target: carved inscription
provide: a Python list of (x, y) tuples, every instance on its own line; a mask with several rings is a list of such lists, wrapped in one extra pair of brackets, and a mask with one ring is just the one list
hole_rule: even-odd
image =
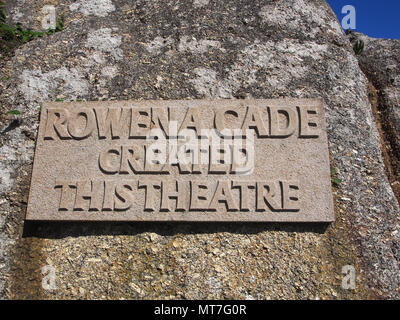
[[(198, 211), (216, 211), (222, 203), (227, 211), (248, 211), (252, 209), (258, 211), (300, 211), (298, 194), (299, 186), (298, 181), (270, 181), (236, 182), (229, 180), (222, 180), (212, 184), (205, 181), (180, 181), (176, 180), (166, 181), (155, 181), (123, 180), (118, 182), (103, 180), (91, 181), (56, 181), (55, 188), (60, 188), (58, 210), (87, 211), (117, 211), (130, 209), (135, 196), (140, 196), (145, 198), (144, 210), (151, 211), (183, 211), (187, 210)], [(254, 203), (249, 204), (249, 192), (254, 193), (255, 199)], [(142, 195), (139, 190), (143, 190)]]
[[(197, 108), (188, 108), (184, 110), (168, 107), (162, 109), (158, 107), (136, 108), (111, 107), (103, 109), (83, 107), (71, 112), (66, 108), (55, 107), (47, 109), (47, 119), (45, 129), (44, 139), (84, 139), (94, 135), (99, 139), (119, 139), (123, 137), (130, 139), (147, 139), (154, 129), (158, 128), (166, 138), (175, 138), (179, 131), (183, 136), (186, 130), (193, 130), (198, 138), (205, 138), (210, 129), (214, 129), (220, 135), (226, 137), (236, 133), (243, 134), (248, 130), (254, 130), (258, 138), (287, 138), (295, 134), (299, 138), (318, 138), (320, 130), (318, 123), (319, 115), (316, 107), (273, 107), (269, 106), (261, 107), (247, 106), (241, 108), (244, 116), (240, 117), (237, 110), (228, 108), (217, 109), (213, 115), (207, 115), (214, 119), (214, 128), (207, 128)], [(225, 117), (234, 117), (236, 124), (232, 127), (225, 122)], [(179, 124), (175, 112), (186, 112), (183, 120)], [(171, 137), (170, 133), (176, 134)]]
[[(62, 103), (49, 103), (43, 106), (27, 214), (27, 219), (48, 220), (162, 220), (217, 221), (333, 221), (333, 214), (329, 175), (329, 164), (322, 100), (293, 100), (150, 101), (140, 102)], [(45, 207), (41, 210), (41, 202), (46, 202)]]

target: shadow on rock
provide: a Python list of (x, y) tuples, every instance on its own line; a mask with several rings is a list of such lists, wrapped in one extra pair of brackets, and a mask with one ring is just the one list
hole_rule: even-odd
[(53, 239), (59, 239), (67, 237), (110, 235), (135, 235), (146, 232), (150, 232), (165, 236), (172, 236), (178, 234), (195, 234), (216, 233), (225, 232), (239, 234), (255, 234), (267, 231), (272, 231), (295, 232), (302, 233), (308, 232), (324, 234), (330, 223), (248, 223), (236, 222), (232, 223), (208, 222), (130, 222), (50, 222), (24, 221), (23, 237), (35, 237)]

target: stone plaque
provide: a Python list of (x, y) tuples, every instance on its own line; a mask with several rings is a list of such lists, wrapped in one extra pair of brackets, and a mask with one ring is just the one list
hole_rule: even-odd
[(46, 103), (42, 106), (26, 220), (67, 220), (152, 221), (248, 221), (329, 222), (334, 220), (326, 127), (322, 99), (284, 99), (280, 100), (209, 100)]

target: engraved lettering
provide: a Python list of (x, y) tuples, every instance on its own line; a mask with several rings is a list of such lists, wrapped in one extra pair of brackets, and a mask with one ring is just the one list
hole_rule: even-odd
[(255, 189), (255, 183), (250, 181), (234, 181), (232, 187), (232, 188), (236, 188), (240, 190), (240, 211), (248, 211), (250, 210), (249, 201), (249, 189)]
[(56, 180), (55, 188), (61, 188), (60, 199), (58, 207), (58, 210), (62, 211), (66, 211), (70, 210), (70, 206), (72, 205), (74, 192), (70, 189), (75, 188), (76, 188), (75, 184), (71, 184), (70, 182), (58, 180), (57, 182)]
[(320, 133), (320, 130), (318, 122), (318, 112), (316, 107), (307, 107), (301, 106), (303, 107), (297, 107), (297, 109), (299, 116), (300, 128), (299, 133), (299, 137), (302, 138), (318, 138)]
[(119, 147), (110, 147), (99, 155), (99, 159), (98, 164), (100, 169), (103, 173), (110, 174), (115, 174), (119, 171), (121, 164), (121, 158), (120, 156), (121, 152), (121, 148)]
[(114, 198), (115, 186), (115, 182), (113, 181), (108, 181), (106, 180), (104, 184), (104, 193), (103, 202), (102, 211), (112, 211), (114, 206)]
[(297, 117), (296, 113), (294, 109), (290, 107), (268, 107), (269, 114), (270, 120), (270, 131), (271, 137), (277, 137), (282, 138), (291, 136), (295, 131), (297, 127)]
[(205, 128), (203, 125), (203, 122), (200, 116), (199, 110), (196, 108), (188, 108), (183, 121), (180, 127), (180, 131), (186, 129), (194, 129), (198, 137), (201, 137), (201, 130)]
[(268, 209), (271, 211), (277, 211), (282, 209), (281, 199), (280, 194), (280, 187), (277, 181), (272, 182), (257, 182), (256, 185), (257, 196), (256, 205), (256, 211), (268, 211)]
[(238, 206), (232, 195), (230, 187), (230, 182), (226, 181), (218, 181), (217, 186), (212, 199), (209, 206), (209, 209), (213, 210), (217, 210), (218, 204), (219, 203), (225, 203), (227, 211), (236, 211), (238, 210)]
[(193, 181), (191, 181), (191, 191), (190, 210), (197, 211), (195, 210), (203, 211), (208, 209), (210, 201), (209, 196), (210, 198), (210, 189), (209, 191), (208, 185), (203, 182)]
[(95, 118), (92, 110), (88, 108), (81, 108), (69, 118), (68, 123), (68, 131), (71, 136), (75, 139), (84, 139), (90, 136), (94, 129), (95, 125)]
[(47, 108), (47, 118), (45, 130), (44, 139), (54, 140), (57, 134), (60, 139), (70, 139), (71, 137), (69, 133), (67, 128), (69, 113), (66, 109), (60, 108)]
[(133, 191), (135, 187), (135, 186), (134, 182), (130, 181), (125, 181), (117, 184), (115, 189), (114, 208), (115, 211), (125, 211), (129, 209), (132, 205), (133, 201)]
[(130, 146), (122, 146), (121, 165), (119, 173), (122, 174), (127, 174), (131, 171), (136, 174), (145, 172), (144, 171), (145, 153), (144, 146), (136, 145)]
[(145, 139), (147, 135), (150, 128), (151, 118), (151, 113), (150, 109), (146, 109), (132, 108), (131, 111), (131, 118), (129, 138), (132, 138)]
[(231, 137), (232, 137), (232, 131), (226, 131), (227, 128), (233, 129), (233, 131), (236, 129), (240, 129), (241, 125), (238, 110), (235, 110), (229, 107), (224, 107), (220, 108), (217, 108), (215, 112), (214, 123), (214, 125), (217, 130), (222, 136)]
[(75, 211), (81, 211), (86, 210), (93, 211), (97, 211), (101, 210), (103, 198), (104, 182), (102, 181), (76, 181), (76, 192), (74, 208)]
[(258, 137), (260, 138), (264, 138), (268, 137), (268, 132), (266, 126), (266, 121), (263, 121), (262, 117), (260, 113), (260, 109), (256, 107), (247, 107), (247, 110), (244, 121), (242, 125), (242, 130), (252, 129), (256, 131)]
[(144, 188), (145, 190), (145, 206), (144, 210), (147, 211), (155, 211), (156, 209), (156, 204), (157, 194), (156, 189), (160, 189), (161, 184), (160, 182), (148, 181), (142, 182), (144, 181), (139, 181), (138, 183), (138, 187), (139, 189)]
[(26, 220), (47, 220), (164, 221), (311, 221), (328, 222), (334, 219), (330, 190), (328, 146), (322, 99), (251, 100), (235, 100), (136, 101), (89, 103), (44, 103), (37, 146)]
[(170, 135), (169, 129), (170, 121), (174, 121), (174, 117), (173, 116), (171, 120), (171, 114), (174, 111), (170, 108), (156, 107), (152, 107), (151, 110), (152, 114), (151, 115), (151, 127), (154, 128), (160, 128), (163, 132), (165, 135), (165, 137), (169, 137)]
[(282, 195), (282, 207), (284, 211), (298, 211), (300, 210), (299, 203), (299, 185), (297, 181), (281, 181)]
[(186, 201), (187, 201), (186, 196), (187, 194), (184, 182), (176, 181), (163, 181), (161, 188), (162, 191), (161, 196), (161, 200), (160, 211), (165, 211), (169, 212), (174, 211), (182, 211), (187, 210)]
[(99, 139), (111, 138), (113, 139), (120, 138), (122, 130), (123, 123), (123, 119), (127, 118), (130, 113), (130, 109), (116, 108), (93, 108), (96, 116), (98, 131), (98, 135)]

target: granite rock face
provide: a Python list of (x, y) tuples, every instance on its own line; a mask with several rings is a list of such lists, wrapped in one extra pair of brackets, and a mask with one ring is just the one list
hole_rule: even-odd
[[(286, 298), (312, 299), (361, 298), (400, 298), (400, 261), (399, 207), (387, 178), (380, 148), (378, 132), (368, 97), (368, 81), (361, 70), (348, 40), (327, 3), (321, 0), (233, 1), (129, 1), (117, 0), (55, 1), (47, 1), (56, 7), (57, 15), (65, 14), (65, 26), (62, 31), (30, 42), (20, 47), (1, 70), (7, 80), (0, 82), (1, 117), (0, 164), (0, 228), (1, 232), (0, 291), (3, 298), (96, 298), (100, 299), (123, 298), (143, 299), (148, 298), (227, 298), (250, 299)], [(224, 98), (235, 99), (280, 97), (323, 98), (325, 102), (331, 163), (335, 175), (341, 182), (334, 185), (336, 221), (329, 225), (312, 224), (118, 223), (32, 223), (24, 222), (40, 105), (43, 101)], [(40, 29), (42, 1), (26, 0), (6, 3), (10, 21), (21, 20), (32, 28)], [(346, 264), (355, 267), (357, 282), (356, 290), (344, 290), (342, 269)], [(20, 109), (21, 115), (13, 127), (5, 112), (12, 109)], [(51, 273), (55, 275), (55, 286), (44, 285)]]
[(361, 41), (364, 43), (364, 50), (357, 56), (362, 70), (376, 89), (378, 94), (378, 115), (387, 143), (386, 148), (391, 167), (389, 172), (391, 185), (398, 195), (400, 194), (400, 40), (390, 39), (381, 39), (371, 38), (360, 33), (352, 32), (349, 36), (350, 41), (354, 44)]

